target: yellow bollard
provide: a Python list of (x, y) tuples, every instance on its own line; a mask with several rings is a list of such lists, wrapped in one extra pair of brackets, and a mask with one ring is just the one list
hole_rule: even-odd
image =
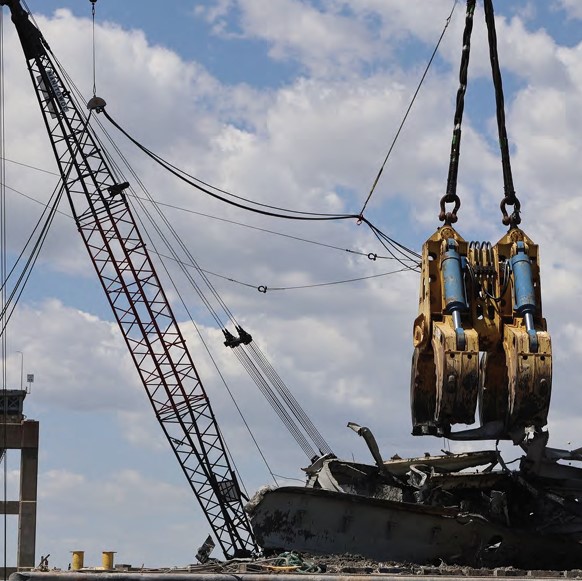
[(84, 551), (72, 551), (72, 560), (71, 569), (76, 571), (82, 569), (84, 566)]
[(114, 556), (115, 552), (113, 551), (103, 551), (102, 554), (102, 568), (106, 570), (110, 570), (113, 569)]

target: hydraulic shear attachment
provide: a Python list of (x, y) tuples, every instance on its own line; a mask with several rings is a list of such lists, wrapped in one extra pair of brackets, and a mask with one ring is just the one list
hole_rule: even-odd
[[(438, 229), (423, 245), (419, 309), (413, 332), (414, 350), (411, 381), (411, 403), (413, 434), (442, 436), (460, 440), (485, 439), (511, 439), (516, 443), (523, 440), (527, 433), (538, 432), (546, 425), (551, 391), (551, 344), (541, 306), (538, 248), (519, 228), (512, 228), (497, 244), (466, 242), (450, 225)], [(478, 407), (480, 427), (453, 432), (450, 427), (456, 424), (473, 425)]]

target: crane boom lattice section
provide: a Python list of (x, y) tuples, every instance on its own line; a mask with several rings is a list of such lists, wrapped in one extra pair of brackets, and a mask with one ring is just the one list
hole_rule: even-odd
[(77, 226), (94, 265), (158, 420), (226, 556), (250, 555), (255, 549), (254, 536), (242, 504), (241, 492), (209, 401), (136, 223), (124, 191), (130, 185), (117, 178), (87, 120), (72, 98), (71, 92), (58, 72), (45, 41), (17, 0), (0, 3), (9, 5), (24, 49), (30, 74)]

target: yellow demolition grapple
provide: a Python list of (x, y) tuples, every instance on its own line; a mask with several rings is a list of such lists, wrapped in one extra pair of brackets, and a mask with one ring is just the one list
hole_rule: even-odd
[[(414, 350), (411, 383), (411, 410), (414, 435), (435, 435), (459, 440), (510, 439), (517, 443), (523, 440), (528, 432), (538, 432), (546, 425), (551, 393), (552, 366), (550, 337), (542, 316), (538, 248), (521, 229), (514, 227), (495, 244), (467, 242), (448, 224), (437, 230), (423, 245), (419, 308), (413, 331)], [(456, 424), (474, 425), (477, 408), (481, 426), (453, 432), (451, 427)]]

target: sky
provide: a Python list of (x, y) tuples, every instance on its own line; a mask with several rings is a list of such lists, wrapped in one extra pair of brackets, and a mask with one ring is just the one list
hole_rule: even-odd
[[(153, 151), (204, 181), (261, 203), (314, 212), (359, 213), (453, 7), (453, 0), (177, 0), (173, 2), (97, 0), (93, 72), (91, 1), (29, 0), (28, 4), (50, 47), (84, 96), (91, 98), (94, 76), (97, 94), (107, 101), (107, 111), (125, 130)], [(355, 222), (301, 223), (260, 217), (211, 200), (168, 175), (101, 119), (155, 200), (167, 204), (164, 213), (200, 266), (225, 278), (210, 277), (224, 301), (251, 334), (339, 457), (372, 462), (363, 440), (345, 426), (350, 420), (373, 430), (384, 457), (492, 448), (494, 443), (461, 443), (410, 435), (409, 392), (412, 326), (418, 307), (419, 273), (401, 272), (391, 259), (368, 260), (367, 253), (387, 254), (367, 228)], [(85, 564), (99, 566), (101, 551), (116, 550), (116, 562), (167, 567), (189, 564), (210, 530), (155, 419), (64, 199), (38, 262), (7, 329), (7, 387), (19, 388), (22, 374), (35, 374), (24, 412), (41, 423), (37, 555), (50, 553), (50, 565), (67, 568), (72, 550), (85, 550)], [(514, 180), (522, 208), (522, 229), (540, 246), (543, 306), (553, 344), (554, 378), (549, 427), (550, 445), (564, 449), (582, 446), (576, 431), (582, 416), (581, 369), (582, 341), (580, 228), (582, 168), (582, 9), (578, 0), (518, 0), (494, 3)], [(445, 190), (458, 79), (465, 3), (459, 1), (443, 40), (364, 215), (393, 239), (417, 251), (438, 226), (439, 201)], [(297, 484), (309, 462), (222, 342), (222, 334), (185, 281), (176, 283), (268, 462), (264, 464), (166, 275), (165, 285), (227, 443), (249, 494), (268, 483)], [(8, 262), (16, 259), (57, 182), (56, 167), (13, 26), (3, 9), (7, 242)], [(505, 232), (499, 209), (503, 188), (482, 3), (478, 1), (466, 99), (458, 190), (462, 203), (456, 228), (465, 239), (497, 241)], [(16, 494), (18, 455), (8, 453), (6, 478), (11, 496)], [(9, 522), (8, 565), (13, 564), (15, 522)], [(353, 283), (310, 286), (380, 275)], [(505, 446), (508, 458), (520, 452)]]

